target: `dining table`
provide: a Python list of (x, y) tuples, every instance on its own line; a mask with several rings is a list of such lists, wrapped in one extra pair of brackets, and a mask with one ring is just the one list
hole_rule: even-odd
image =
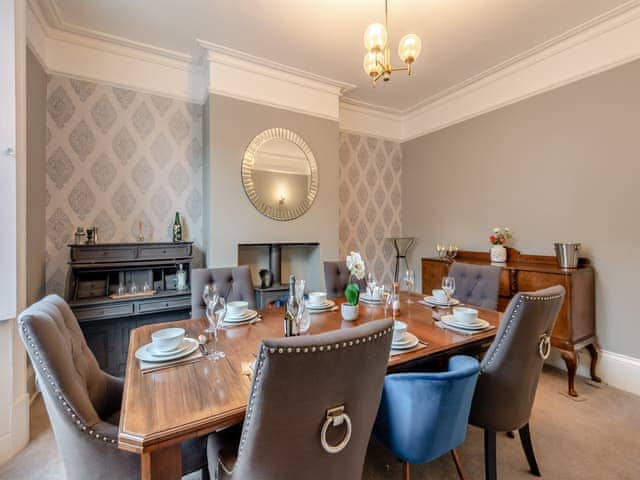
[[(193, 360), (144, 371), (135, 356), (137, 349), (151, 342), (151, 332), (168, 327), (180, 327), (185, 329), (187, 336), (197, 339), (209, 325), (205, 317), (159, 324), (145, 325), (131, 331), (118, 436), (118, 448), (141, 455), (141, 476), (143, 480), (180, 479), (182, 474), (181, 443), (187, 440), (227, 428), (243, 421), (252, 382), (250, 365), (254, 362), (262, 340), (284, 336), (284, 309), (271, 307), (260, 312), (260, 316), (253, 323), (219, 328), (216, 349), (225, 352), (225, 357), (216, 361), (205, 355)], [(478, 308), (479, 317), (489, 322), (493, 328), (475, 334), (467, 334), (443, 328), (442, 323), (434, 317), (435, 310), (421, 302), (422, 296), (404, 293), (399, 314), (396, 319), (407, 323), (409, 332), (418, 337), (420, 344), (415, 348), (403, 353), (394, 352), (389, 358), (388, 372), (410, 369), (411, 365), (460, 353), (476, 353), (488, 347), (495, 336), (502, 314), (496, 311)], [(385, 318), (385, 309), (380, 305), (360, 303), (358, 320), (348, 322), (343, 320), (339, 308), (311, 315), (311, 326), (307, 334), (316, 334), (343, 328), (351, 328), (373, 320)], [(208, 349), (213, 348), (213, 341), (209, 335)], [(338, 307), (345, 299), (334, 299)], [(391, 316), (390, 308), (386, 315)]]

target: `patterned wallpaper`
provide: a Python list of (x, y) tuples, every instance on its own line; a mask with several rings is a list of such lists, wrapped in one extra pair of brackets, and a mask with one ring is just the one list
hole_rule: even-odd
[(339, 216), (339, 251), (342, 259), (351, 251), (360, 251), (365, 261), (368, 269), (372, 269), (378, 279), (388, 283), (392, 282), (395, 263), (395, 254), (392, 244), (384, 240), (385, 236), (401, 234), (401, 160), (402, 156), (400, 144), (375, 138), (346, 133), (340, 133), (339, 192), (340, 199)]
[(78, 226), (98, 226), (100, 242), (135, 241), (141, 221), (146, 242), (171, 240), (171, 227), (176, 210), (182, 214), (184, 238), (196, 242), (195, 265), (203, 265), (202, 245), (203, 172), (202, 127), (203, 106), (167, 98), (60, 76), (50, 76), (47, 88), (47, 147), (46, 266), (47, 292), (63, 293), (69, 257), (67, 245), (73, 240), (73, 233)]

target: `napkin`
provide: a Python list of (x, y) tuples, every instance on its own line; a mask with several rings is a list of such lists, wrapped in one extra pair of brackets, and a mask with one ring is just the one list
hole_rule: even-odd
[(178, 366), (182, 364), (188, 364), (192, 363), (198, 359), (203, 356), (199, 348), (191, 354), (185, 357), (165, 362), (148, 362), (139, 360), (141, 373), (149, 373), (153, 371), (165, 369), (169, 367)]

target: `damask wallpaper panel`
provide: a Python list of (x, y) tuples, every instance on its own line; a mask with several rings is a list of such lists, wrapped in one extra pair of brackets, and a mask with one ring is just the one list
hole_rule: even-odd
[(376, 138), (342, 132), (340, 136), (339, 163), (339, 252), (342, 259), (351, 251), (361, 252), (368, 268), (374, 272), (378, 281), (383, 280), (387, 285), (392, 282), (395, 263), (395, 255), (392, 244), (383, 238), (393, 235), (400, 235), (402, 231), (401, 220), (401, 180), (402, 154), (400, 144)]
[(99, 242), (134, 242), (141, 223), (146, 241), (170, 241), (175, 212), (179, 211), (183, 219), (184, 238), (195, 242), (195, 266), (203, 265), (203, 169), (202, 128), (203, 106), (125, 89), (54, 75), (49, 78), (47, 89), (47, 136), (46, 159), (47, 164), (46, 247), (46, 262), (47, 293), (63, 293), (69, 255), (67, 245), (72, 242), (76, 227), (99, 227)]

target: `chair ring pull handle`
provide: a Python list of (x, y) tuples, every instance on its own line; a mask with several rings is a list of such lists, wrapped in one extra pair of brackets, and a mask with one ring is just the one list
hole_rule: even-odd
[(540, 338), (538, 346), (538, 350), (540, 355), (543, 360), (545, 360), (550, 356), (551, 346), (550, 339), (549, 335), (545, 333)]
[[(322, 427), (320, 440), (323, 448), (327, 453), (333, 454), (338, 453), (346, 447), (350, 440), (352, 432), (352, 426), (350, 418), (344, 411), (344, 405), (327, 410), (325, 422)], [(326, 435), (330, 425), (335, 427), (340, 425), (344, 422), (347, 430), (343, 439), (337, 445), (330, 445), (327, 441)]]

